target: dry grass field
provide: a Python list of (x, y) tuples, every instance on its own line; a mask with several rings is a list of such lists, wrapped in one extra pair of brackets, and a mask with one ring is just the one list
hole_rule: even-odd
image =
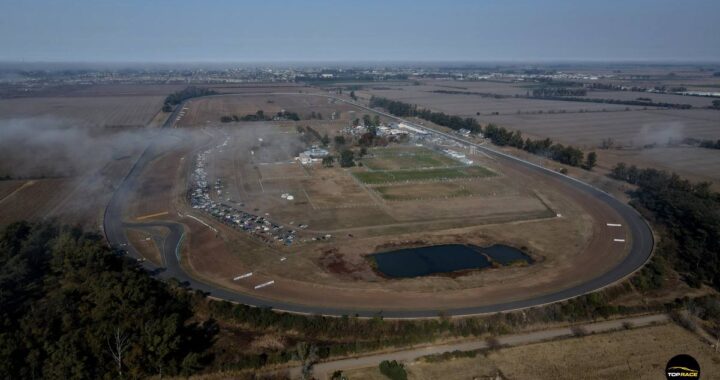
[(96, 128), (101, 127), (143, 127), (159, 112), (163, 102), (164, 96), (115, 96), (69, 97), (28, 98), (6, 99), (0, 100), (0, 120), (37, 118), (42, 119), (50, 119), (75, 126)]
[(617, 145), (637, 147), (652, 143), (667, 144), (669, 139), (680, 140), (685, 137), (716, 139), (720, 137), (720, 112), (712, 110), (650, 110), (642, 111), (572, 114), (514, 115), (487, 116), (480, 119), (483, 123), (492, 122), (510, 129), (519, 130), (527, 134), (539, 137), (549, 137), (557, 141), (592, 148), (599, 146), (603, 139), (613, 138)]
[[(178, 127), (198, 126), (212, 124), (217, 124), (222, 116), (236, 116), (241, 117), (249, 114), (253, 114), (262, 109), (267, 116), (273, 116), (282, 110), (298, 113), (303, 122), (310, 117), (312, 112), (319, 113), (326, 122), (330, 122), (332, 114), (336, 113), (336, 120), (348, 121), (361, 116), (355, 108), (340, 102), (320, 96), (284, 95), (253, 95), (253, 91), (246, 95), (230, 95), (219, 97), (190, 100), (187, 104), (188, 110), (178, 123)], [(275, 91), (283, 91), (281, 88)]]
[[(5, 225), (16, 221), (30, 219), (31, 220), (45, 217), (49, 211), (56, 207), (62, 200), (72, 186), (72, 180), (64, 179), (36, 179), (38, 180), (18, 181), (2, 181), (1, 183), (8, 182), (9, 187), (16, 187), (12, 192), (4, 196), (0, 201), (0, 225)], [(19, 181), (24, 183), (17, 188), (16, 186)], [(6, 187), (4, 183), (2, 187)]]
[(470, 116), (475, 117), (479, 112), (482, 117), (496, 112), (502, 115), (514, 115), (520, 112), (533, 114), (542, 111), (543, 113), (558, 112), (576, 113), (581, 111), (623, 111), (627, 108), (634, 109), (640, 109), (641, 107), (608, 104), (564, 101), (514, 98), (501, 98), (485, 97), (473, 94), (454, 94), (431, 92), (439, 90), (455, 91), (459, 90), (443, 88), (435, 89), (424, 89), (420, 86), (413, 86), (400, 89), (380, 90), (369, 90), (372, 95), (398, 100), (445, 113), (466, 117)]
[[(415, 380), (445, 379), (454, 380), (489, 379), (499, 375), (503, 379), (513, 380), (528, 379), (655, 379), (664, 378), (665, 364), (671, 357), (680, 353), (690, 354), (700, 362), (702, 378), (714, 379), (720, 369), (720, 356), (695, 335), (674, 324), (663, 325), (562, 340), (501, 349), (485, 355), (479, 354), (474, 358), (461, 358), (435, 363), (429, 363), (422, 360), (406, 364), (408, 379)], [(377, 367), (352, 370), (344, 372), (348, 379), (386, 379), (379, 371)]]

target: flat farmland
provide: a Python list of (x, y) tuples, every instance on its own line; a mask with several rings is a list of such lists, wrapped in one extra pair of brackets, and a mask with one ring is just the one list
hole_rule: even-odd
[(520, 112), (527, 113), (551, 112), (556, 113), (566, 112), (571, 113), (583, 111), (623, 111), (627, 108), (632, 109), (641, 109), (642, 107), (596, 103), (562, 101), (519, 98), (499, 98), (485, 97), (473, 94), (455, 94), (437, 93), (425, 90), (409, 87), (402, 90), (393, 89), (389, 90), (374, 90), (368, 91), (373, 95), (401, 101), (449, 114), (467, 117), (476, 117), (478, 112), (482, 115), (488, 115), (496, 112), (505, 115), (514, 115)]
[(0, 120), (38, 118), (45, 118), (64, 122), (83, 127), (143, 127), (159, 112), (163, 104), (164, 96), (98, 96), (96, 97), (52, 97), (4, 99), (0, 100)]
[(490, 170), (480, 166), (461, 166), (457, 167), (438, 168), (415, 170), (368, 171), (357, 171), (353, 172), (354, 176), (365, 184), (378, 184), (396, 182), (425, 181), (455, 179), (459, 179), (480, 178), (495, 175), (495, 173)]
[(634, 101), (640, 98), (648, 98), (657, 103), (688, 104), (698, 108), (702, 108), (712, 106), (712, 102), (713, 98), (706, 97), (688, 96), (669, 94), (642, 92), (620, 91), (589, 91), (584, 98), (606, 99), (627, 100)]
[(0, 225), (4, 225), (21, 220), (40, 220), (49, 216), (48, 212), (58, 204), (68, 193), (72, 187), (72, 179), (39, 179), (37, 180), (30, 180), (17, 187), (11, 192), (0, 200)]
[(599, 166), (609, 170), (616, 164), (620, 162), (631, 163), (643, 168), (650, 167), (675, 172), (695, 181), (706, 181), (715, 182), (716, 186), (720, 184), (720, 151), (712, 149), (706, 149), (691, 147), (660, 147), (649, 149), (627, 150), (599, 150)]
[(604, 138), (613, 138), (617, 144), (640, 146), (653, 143), (666, 144), (670, 138), (678, 140), (687, 137), (714, 139), (720, 139), (720, 112), (713, 110), (639, 110), (627, 112), (556, 114), (513, 115), (485, 116), (478, 119), (484, 124), (490, 122), (538, 137), (548, 137), (560, 142), (579, 145), (590, 148), (597, 147)]
[(260, 109), (268, 116), (273, 116), (282, 110), (298, 113), (301, 119), (308, 119), (313, 112), (321, 114), (324, 120), (329, 120), (334, 111), (338, 114), (337, 120), (348, 120), (358, 116), (354, 113), (360, 111), (349, 105), (321, 96), (277, 95), (257, 95), (250, 93), (246, 95), (231, 95), (190, 100), (186, 105), (188, 109), (185, 114), (178, 123), (179, 127), (206, 125), (210, 123), (218, 123), (222, 116), (236, 116), (240, 117), (250, 114), (254, 114)]
[(11, 194), (16, 191), (24, 185), (28, 186), (27, 185), (29, 181), (23, 180), (0, 180), (0, 203), (5, 198)]

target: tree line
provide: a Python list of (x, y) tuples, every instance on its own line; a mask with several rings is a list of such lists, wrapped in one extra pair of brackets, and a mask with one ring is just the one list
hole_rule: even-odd
[(212, 321), (199, 322), (191, 320), (193, 314), (188, 297), (175, 291), (168, 285), (151, 278), (133, 262), (110, 251), (98, 235), (84, 233), (78, 229), (58, 227), (49, 223), (18, 222), (7, 226), (0, 233), (0, 378), (15, 379), (103, 379), (121, 377), (140, 378), (158, 375), (189, 375), (201, 369), (209, 359), (205, 352), (211, 344), (217, 327)]
[(221, 122), (226, 123), (233, 122), (246, 121), (259, 121), (282, 120), (287, 120), (300, 121), (300, 117), (296, 112), (282, 111), (277, 112), (274, 116), (270, 116), (266, 114), (263, 110), (259, 110), (253, 114), (249, 114), (242, 116), (233, 115), (227, 116), (227, 115), (220, 118)]
[(549, 139), (539, 140), (523, 139), (521, 131), (510, 131), (503, 127), (499, 127), (491, 123), (484, 128), (473, 118), (462, 118), (458, 116), (452, 116), (439, 112), (433, 112), (426, 109), (418, 109), (417, 106), (402, 102), (373, 96), (370, 101), (370, 107), (382, 107), (392, 114), (399, 117), (416, 116), (439, 125), (445, 126), (455, 130), (467, 129), (474, 133), (482, 133), (496, 145), (501, 146), (510, 146), (527, 151), (534, 154), (545, 156), (553, 160), (572, 166), (582, 167), (589, 171), (596, 165), (597, 157), (596, 152), (590, 152), (586, 158), (580, 149), (570, 146), (554, 143)]
[(392, 114), (401, 117), (416, 116), (442, 126), (450, 128), (454, 130), (467, 129), (474, 133), (481, 133), (481, 127), (475, 118), (463, 118), (458, 116), (448, 115), (442, 112), (436, 112), (426, 109), (419, 109), (416, 105), (374, 96), (370, 100), (369, 107), (382, 107)]
[(171, 94), (166, 97), (164, 102), (163, 111), (168, 112), (172, 111), (172, 106), (177, 105), (188, 99), (198, 97), (210, 95), (215, 95), (219, 93), (211, 89), (200, 87), (193, 86), (189, 86), (182, 90), (178, 91)]
[(681, 178), (677, 174), (655, 169), (640, 169), (633, 165), (628, 166), (624, 163), (618, 163), (611, 171), (610, 176), (638, 186), (631, 194), (633, 204), (642, 211), (646, 211), (647, 216), (662, 229), (662, 236), (657, 253), (684, 276), (687, 283), (694, 286), (706, 283), (720, 290), (720, 210), (720, 194), (711, 190), (708, 182), (694, 183)]
[(595, 152), (591, 152), (585, 157), (583, 152), (579, 149), (571, 146), (566, 146), (559, 143), (555, 143), (549, 138), (537, 140), (532, 140), (528, 138), (524, 140), (520, 131), (510, 131), (503, 127), (499, 127), (491, 123), (484, 128), (483, 132), (484, 136), (492, 141), (495, 145), (502, 146), (510, 146), (527, 151), (532, 154), (541, 155), (564, 164), (577, 167), (581, 167), (587, 170), (591, 170), (596, 164), (597, 160), (597, 156)]
[(533, 97), (543, 98), (550, 97), (580, 96), (586, 96), (587, 92), (587, 89), (583, 88), (552, 87), (540, 87), (542, 88), (533, 89), (532, 94)]

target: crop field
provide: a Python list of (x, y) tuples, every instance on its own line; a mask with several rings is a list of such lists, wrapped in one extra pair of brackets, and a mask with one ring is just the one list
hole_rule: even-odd
[(21, 220), (35, 220), (42, 219), (47, 216), (48, 211), (52, 209), (66, 196), (72, 185), (72, 181), (67, 179), (43, 179), (41, 180), (30, 180), (17, 187), (11, 192), (0, 200), (0, 225), (4, 225)]
[(387, 170), (395, 170), (444, 167), (459, 165), (457, 161), (440, 153), (425, 148), (401, 150), (390, 148), (378, 148), (370, 151), (370, 155), (363, 158), (362, 162), (364, 166), (374, 171)]
[(457, 179), (481, 178), (496, 175), (492, 171), (480, 166), (463, 166), (459, 167), (437, 168), (430, 169), (412, 170), (369, 171), (362, 172), (356, 171), (352, 174), (365, 184), (379, 184), (397, 182), (425, 181)]
[[(436, 93), (435, 90), (425, 90), (408, 87), (401, 90), (369, 90), (372, 95), (398, 100), (434, 110), (465, 117), (477, 117), (478, 112), (481, 115), (490, 115), (497, 112), (502, 115), (514, 115), (520, 113), (577, 113), (583, 111), (623, 111), (627, 108), (632, 109), (643, 109), (641, 107), (607, 104), (519, 98), (500, 98), (486, 97), (473, 94)], [(444, 89), (450, 91), (457, 91), (450, 89)]]
[(716, 186), (720, 186), (720, 154), (718, 150), (678, 146), (680, 147), (659, 147), (648, 149), (624, 150), (598, 150), (600, 167), (610, 169), (619, 162), (631, 163), (643, 168), (650, 167), (676, 172), (689, 179), (696, 181), (707, 181), (714, 182)]
[(160, 110), (163, 103), (164, 96), (98, 96), (96, 97), (55, 97), (3, 99), (0, 103), (0, 119), (24, 119), (31, 118), (50, 119), (82, 127), (144, 127)]
[(560, 114), (528, 115), (504, 115), (483, 117), (482, 122), (491, 122), (535, 136), (549, 137), (557, 141), (589, 147), (597, 147), (605, 138), (613, 138), (618, 146), (637, 146), (654, 143), (665, 144), (671, 139), (680, 140), (685, 137), (716, 139), (720, 138), (720, 112), (712, 110), (651, 110), (610, 113)]
[(332, 114), (336, 115), (335, 120), (347, 121), (363, 115), (356, 109), (346, 104), (328, 98), (317, 96), (275, 95), (241, 95), (235, 96), (229, 95), (219, 97), (205, 98), (190, 100), (187, 104), (188, 110), (178, 123), (178, 127), (196, 126), (219, 123), (221, 116), (235, 116), (241, 117), (261, 110), (268, 116), (273, 116), (282, 110), (297, 113), (303, 121), (310, 118), (313, 112), (322, 116), (322, 120), (330, 123)]

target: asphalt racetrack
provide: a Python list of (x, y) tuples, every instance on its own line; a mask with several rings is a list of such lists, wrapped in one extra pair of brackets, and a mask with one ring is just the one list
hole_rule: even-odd
[[(386, 318), (420, 318), (437, 317), (441, 314), (447, 316), (473, 315), (509, 311), (557, 302), (593, 292), (620, 281), (642, 267), (651, 257), (654, 243), (652, 232), (647, 223), (633, 208), (608, 194), (586, 183), (482, 145), (474, 144), (456, 136), (436, 131), (353, 102), (325, 95), (301, 93), (262, 93), (268, 95), (321, 96), (335, 99), (383, 116), (407, 123), (435, 134), (439, 134), (475, 147), (486, 154), (500, 161), (505, 160), (540, 174), (552, 177), (579, 192), (583, 192), (601, 201), (620, 215), (622, 219), (622, 225), (630, 237), (630, 250), (628, 255), (614, 267), (591, 280), (544, 295), (509, 302), (478, 306), (470, 306), (448, 310), (433, 309), (430, 305), (424, 309), (402, 310), (376, 310), (321, 307), (264, 299), (233, 291), (197, 280), (186, 273), (180, 265), (178, 251), (183, 238), (184, 228), (182, 224), (169, 221), (150, 221), (146, 223), (123, 223), (122, 210), (144, 167), (161, 153), (156, 143), (151, 142), (115, 192), (105, 211), (104, 218), (104, 233), (111, 247), (125, 250), (132, 258), (141, 258), (140, 254), (128, 241), (124, 232), (125, 227), (161, 226), (170, 229), (160, 252), (166, 264), (166, 268), (159, 268), (148, 262), (143, 263), (144, 267), (162, 279), (174, 278), (191, 288), (207, 293), (212, 297), (259, 307), (269, 307), (275, 310), (299, 313), (337, 316), (350, 315), (369, 317), (380, 315)], [(171, 127), (184, 103), (177, 107), (164, 127)], [(257, 95), (253, 94), (226, 94), (220, 96)]]

